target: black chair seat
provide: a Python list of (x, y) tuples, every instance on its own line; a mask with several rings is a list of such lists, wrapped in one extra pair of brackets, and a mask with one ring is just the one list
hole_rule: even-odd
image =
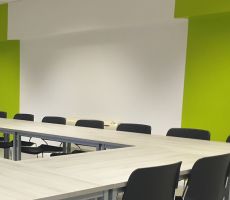
[(136, 133), (151, 134), (151, 126), (143, 124), (136, 124), (126, 123), (122, 123), (117, 126), (117, 131), (121, 131), (130, 132)]
[(34, 145), (35, 143), (27, 141), (21, 141), (21, 146), (29, 146), (30, 147)]
[(63, 147), (54, 146), (50, 145), (43, 144), (39, 146), (44, 154), (45, 153), (59, 152), (63, 151)]
[(167, 135), (168, 136), (174, 137), (178, 137), (192, 139), (206, 140), (210, 140), (210, 132), (205, 130), (196, 129), (188, 128), (172, 128), (168, 130)]
[(138, 169), (133, 172), (130, 176), (125, 190), (123, 195), (122, 200), (174, 200), (175, 190), (176, 189), (178, 185), (178, 181), (180, 170), (181, 162), (179, 163), (172, 164), (170, 165), (162, 166), (147, 168)]
[(39, 147), (21, 147), (21, 152), (25, 153), (30, 154), (36, 155), (42, 153), (42, 149)]
[[(204, 158), (201, 159), (196, 162), (193, 167), (190, 174), (187, 185), (185, 189), (185, 194), (183, 195), (183, 199), (186, 200), (223, 200), (223, 198), (225, 194), (226, 189), (226, 185), (228, 178), (229, 174), (230, 154), (225, 154), (227, 155), (222, 155)], [(179, 200), (181, 199), (176, 199)]]
[(226, 141), (228, 143), (230, 143), (230, 137), (229, 135)]
[(5, 149), (12, 147), (13, 147), (13, 142), (0, 142), (0, 148), (5, 148), (3, 149), (7, 148)]
[(178, 196), (176, 196), (175, 200), (183, 200), (183, 198)]
[(75, 126), (84, 127), (91, 128), (104, 129), (104, 121), (96, 120), (78, 120), (75, 125)]

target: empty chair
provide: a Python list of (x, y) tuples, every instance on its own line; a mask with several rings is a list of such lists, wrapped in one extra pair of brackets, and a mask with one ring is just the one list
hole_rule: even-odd
[(185, 191), (183, 197), (178, 197), (175, 199), (179, 200), (183, 200), (181, 199), (188, 200), (222, 200), (225, 195), (225, 190), (226, 182), (229, 172), (230, 154), (226, 154), (228, 155), (223, 155), (204, 158), (197, 161), (194, 165), (191, 171)]
[[(75, 126), (90, 128), (103, 129), (104, 129), (104, 122), (99, 120), (78, 120), (75, 124)], [(81, 150), (79, 146), (78, 144), (74, 144), (79, 147), (79, 149), (73, 151), (72, 154), (75, 154), (87, 152), (82, 150)], [(54, 157), (52, 156), (57, 156), (66, 155), (66, 153), (53, 153), (49, 156)]]
[(84, 127), (91, 128), (104, 129), (104, 122), (99, 120), (78, 120), (75, 125), (75, 126)]
[(118, 125), (117, 130), (117, 131), (121, 131), (132, 132), (136, 133), (151, 134), (151, 126), (142, 124), (136, 124), (126, 123), (122, 123)]
[[(0, 112), (0, 118), (7, 118), (7, 112), (1, 111)], [(0, 141), (3, 141), (4, 139), (4, 137), (0, 137)]]
[[(63, 151), (63, 149), (60, 145), (59, 147), (57, 146), (48, 145), (48, 143), (44, 140), (47, 144), (43, 144), (38, 147), (22, 147), (21, 150), (24, 153), (32, 154), (37, 155), (41, 153), (46, 153), (59, 152)], [(57, 124), (61, 124), (65, 125), (66, 123), (66, 119), (62, 117), (48, 116), (47, 116), (42, 119), (42, 122), (47, 123)]]
[(34, 121), (34, 115), (30, 114), (18, 113), (19, 114), (15, 114), (14, 119), (21, 120), (30, 121)]
[(52, 116), (45, 116), (42, 120), (43, 123), (47, 123), (56, 124), (66, 125), (66, 118), (62, 117)]
[(210, 135), (209, 131), (197, 129), (181, 128), (172, 128), (167, 132), (167, 136), (178, 137), (193, 139), (208, 140), (210, 140)]
[[(76, 126), (89, 128), (104, 129), (104, 121), (98, 120), (78, 120), (75, 125)], [(80, 149), (77, 149), (73, 151), (72, 154), (82, 153), (86, 152)], [(76, 145), (80, 148), (78, 145), (79, 144), (74, 144)]]
[(174, 200), (175, 190), (177, 188), (181, 162), (178, 163), (164, 166), (163, 166), (139, 169), (135, 170), (130, 176), (123, 196), (122, 200)]
[[(34, 121), (34, 115), (30, 114), (18, 113), (19, 114), (15, 114), (14, 119), (18, 120), (33, 121)], [(21, 145), (24, 146), (32, 146), (36, 143), (31, 142), (31, 136), (29, 140), (30, 141), (21, 141)]]
[(1, 111), (0, 112), (0, 118), (7, 118), (7, 112)]
[[(42, 119), (43, 124), (44, 123), (48, 123), (55, 124), (66, 125), (66, 119), (62, 117), (51, 116), (47, 116)], [(61, 152), (63, 151), (63, 147), (60, 146), (56, 146), (50, 145), (45, 141), (48, 144), (43, 144), (39, 146), (42, 150), (43, 153), (50, 153), (57, 152)]]
[(230, 137), (229, 135), (226, 141), (228, 143), (230, 143)]

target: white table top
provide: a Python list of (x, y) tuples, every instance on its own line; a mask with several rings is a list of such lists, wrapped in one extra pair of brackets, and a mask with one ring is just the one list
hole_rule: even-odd
[(45, 199), (61, 199), (65, 195), (73, 194), (78, 195), (97, 192), (103, 190), (114, 188), (124, 187), (132, 171), (138, 168), (156, 166), (183, 161), (181, 173), (187, 173), (198, 159), (208, 156), (230, 153), (230, 145), (225, 143), (204, 141), (170, 137), (122, 132), (77, 127), (49, 124), (0, 119), (0, 127), (9, 130), (13, 130), (22, 131), (26, 133), (31, 132), (31, 136), (40, 134), (45, 135), (53, 135), (56, 137), (62, 137), (63, 135), (68, 138), (75, 139), (77, 138), (96, 141), (100, 142), (129, 145), (131, 147), (102, 151), (48, 158), (27, 160), (16, 162), (0, 159), (0, 180), (9, 178), (9, 181), (1, 181), (0, 190), (1, 198), (3, 193), (4, 200), (27, 200), (48, 197)]

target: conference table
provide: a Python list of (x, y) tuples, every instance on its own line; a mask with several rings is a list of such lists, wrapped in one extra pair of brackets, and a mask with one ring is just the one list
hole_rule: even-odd
[[(0, 159), (0, 194), (2, 199), (7, 200), (32, 200), (36, 199), (47, 200), (73, 200), (94, 199), (115, 200), (119, 192), (123, 190), (131, 173), (138, 168), (157, 166), (174, 163), (179, 161), (183, 161), (180, 174), (181, 178), (185, 177), (189, 174), (192, 167), (197, 160), (204, 157), (230, 153), (230, 145), (225, 143), (162, 136), (154, 134), (150, 135), (117, 131), (86, 128), (65, 125), (45, 124), (45, 123), (21, 121), (6, 119), (0, 119), (0, 131), (5, 133), (14, 135), (14, 144), (13, 151), (15, 161), (4, 159)], [(44, 158), (24, 160), (20, 161), (20, 144), (21, 136), (35, 137), (50, 140), (68, 143), (74, 143), (88, 145), (96, 146), (98, 151), (96, 151), (80, 154), (74, 154), (49, 158)], [(229, 198), (227, 193), (227, 200)]]

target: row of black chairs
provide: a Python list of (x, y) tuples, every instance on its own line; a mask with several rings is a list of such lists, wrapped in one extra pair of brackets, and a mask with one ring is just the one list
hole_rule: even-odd
[[(167, 136), (176, 137), (205, 140), (210, 140), (210, 135), (209, 131), (196, 129), (182, 128), (172, 128), (167, 132)], [(55, 146), (49, 145), (46, 140), (43, 141), (47, 144), (43, 144), (37, 147), (32, 147), (35, 143), (31, 142), (31, 137), (29, 141), (22, 141), (21, 145), (23, 145), (21, 149), (23, 153), (33, 154), (48, 153), (53, 153), (54, 156), (58, 152), (62, 152), (63, 148), (60, 146)], [(151, 134), (151, 126), (142, 124), (121, 123), (117, 127), (117, 131), (125, 131), (130, 132), (147, 134)], [(104, 129), (104, 122), (99, 120), (78, 120), (75, 125), (77, 126), (84, 127), (102, 129)], [(62, 117), (52, 116), (47, 116), (42, 119), (42, 123), (49, 123), (65, 125), (66, 123), (66, 119)], [(13, 118), (19, 120), (34, 121), (34, 115), (30, 114), (24, 114), (20, 113), (15, 115)], [(0, 148), (9, 148), (13, 146), (13, 142), (4, 142), (3, 136), (0, 140)], [(0, 112), (0, 118), (7, 118), (7, 113), (5, 112)], [(81, 153), (84, 151), (76, 150), (72, 153)], [(230, 136), (227, 140), (227, 142), (230, 142)], [(58, 155), (64, 155), (62, 154), (57, 154)]]
[(230, 154), (204, 158), (197, 161), (194, 165), (191, 171), (186, 187), (182, 196), (175, 198), (175, 191), (178, 185), (180, 169), (182, 162), (177, 163), (164, 166), (154, 167), (150, 168), (136, 169), (130, 176), (122, 200), (150, 200), (148, 199), (157, 200), (221, 200), (225, 199), (226, 193), (229, 192), (227, 187), (228, 183), (230, 160)]

